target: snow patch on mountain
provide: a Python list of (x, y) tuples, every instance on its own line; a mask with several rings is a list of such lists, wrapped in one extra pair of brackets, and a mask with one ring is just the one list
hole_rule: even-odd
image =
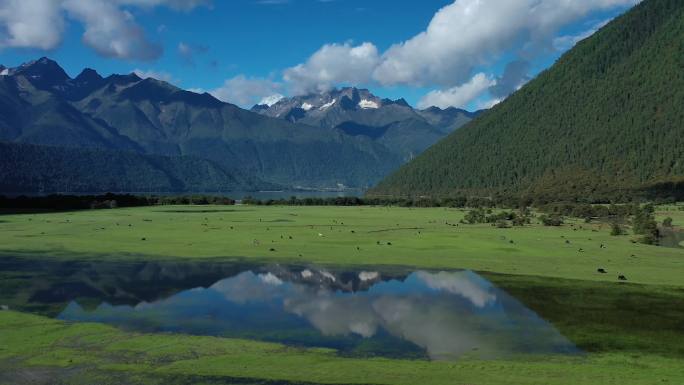
[(336, 103), (336, 99), (333, 99), (332, 101), (323, 105), (318, 109), (322, 110), (326, 110), (331, 107)]
[(377, 109), (379, 108), (379, 104), (377, 102), (365, 99), (362, 99), (358, 104), (360, 108), (365, 109)]
[(305, 102), (301, 105), (301, 109), (303, 109), (305, 111), (310, 111), (314, 106), (312, 104)]
[(269, 107), (271, 107), (276, 104), (280, 101), (285, 98), (283, 95), (279, 94), (273, 94), (275, 95), (268, 96), (263, 98), (258, 104), (261, 105), (266, 105)]

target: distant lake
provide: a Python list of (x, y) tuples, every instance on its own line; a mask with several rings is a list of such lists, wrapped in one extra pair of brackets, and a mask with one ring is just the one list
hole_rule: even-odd
[[(154, 195), (159, 196), (181, 196), (202, 195), (227, 197), (238, 200), (247, 197), (251, 197), (258, 200), (281, 199), (287, 199), (294, 196), (300, 199), (307, 198), (325, 198), (348, 197), (360, 197), (364, 195), (365, 191), (358, 189), (349, 189), (341, 191), (287, 190), (283, 191), (246, 191), (224, 192), (126, 192), (112, 192), (118, 194), (128, 194), (144, 196)], [(0, 195), (4, 195), (10, 197), (25, 196), (34, 197), (54, 194), (84, 196), (85, 195), (103, 195), (107, 192), (61, 192), (39, 193), (34, 192), (30, 193), (0, 193)]]
[(24, 277), (26, 282), (13, 297), (30, 300), (9, 305), (24, 311), (33, 311), (69, 321), (106, 323), (128, 330), (144, 332), (165, 332), (253, 339), (297, 346), (334, 348), (344, 355), (454, 360), (461, 357), (496, 358), (522, 354), (576, 354), (579, 350), (549, 323), (516, 299), (474, 272), (468, 271), (403, 271), (347, 270), (339, 271), (303, 266), (179, 263), (89, 263), (28, 262), (18, 260), (0, 263), (0, 273)]

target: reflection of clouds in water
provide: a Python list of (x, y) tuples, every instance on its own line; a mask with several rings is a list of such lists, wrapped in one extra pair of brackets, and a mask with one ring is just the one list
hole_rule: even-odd
[(417, 297), (406, 298), (382, 297), (374, 301), (373, 307), (383, 322), (383, 326), (393, 335), (397, 335), (425, 349), (431, 359), (444, 359), (461, 355), (477, 348), (484, 351), (486, 342), (477, 330), (469, 327), (467, 323), (463, 322), (453, 313), (455, 309), (442, 303), (426, 303), (423, 298)]
[(379, 278), (379, 273), (377, 272), (371, 272), (361, 271), (358, 276), (361, 281), (370, 281)]
[(447, 359), (470, 353), (483, 357), (492, 357), (518, 350), (529, 349), (544, 352), (556, 351), (558, 347), (571, 345), (554, 328), (512, 298), (502, 293), (498, 297), (495, 289), (488, 282), (471, 272), (435, 273), (418, 272), (412, 275), (407, 281), (413, 278), (427, 288), (438, 291), (435, 295), (420, 290), (418, 294), (362, 293), (355, 296), (343, 295), (334, 295), (328, 292), (302, 291), (295, 296), (288, 296), (284, 306), (285, 310), (306, 319), (324, 335), (343, 335), (354, 334), (367, 338), (374, 336), (381, 328), (393, 335), (404, 339), (424, 348), (432, 359)]
[(368, 338), (376, 334), (378, 323), (378, 318), (372, 308), (368, 297), (350, 296), (341, 297), (322, 293), (305, 292), (300, 296), (286, 300), (284, 310), (305, 318), (324, 335), (348, 335), (352, 333)]
[(471, 301), (474, 305), (481, 308), (496, 301), (496, 296), (490, 292), (488, 283), (480, 277), (469, 271), (460, 271), (458, 272), (440, 272), (435, 274), (423, 272), (419, 272), (415, 273), (418, 279), (424, 282), (429, 288), (437, 290), (444, 291), (464, 297)]
[(263, 275), (257, 275), (249, 271), (230, 278), (219, 281), (208, 289), (218, 292), (227, 300), (239, 304), (244, 304), (250, 302), (255, 302), (268, 301), (283, 296), (282, 284), (281, 280), (270, 273)]
[[(408, 341), (424, 349), (431, 359), (452, 359), (462, 355), (472, 353), (479, 357), (494, 357), (517, 352), (531, 352), (548, 353), (562, 350), (574, 352), (574, 347), (551, 326), (519, 302), (472, 272), (413, 273), (403, 281), (390, 281), (374, 284), (370, 291), (353, 292), (331, 291), (328, 283), (316, 283), (309, 278), (316, 276), (326, 276), (325, 272), (305, 270), (291, 275), (294, 280), (289, 282), (285, 275), (270, 272), (258, 274), (248, 271), (216, 283), (207, 289), (192, 289), (153, 303), (140, 303), (129, 315), (125, 307), (101, 307), (90, 313), (74, 307), (63, 312), (65, 319), (114, 318), (124, 320), (127, 314), (130, 320), (145, 315), (163, 314), (164, 318), (155, 318), (155, 323), (175, 325), (173, 320), (182, 320), (184, 324), (191, 325), (195, 322), (213, 333), (228, 333), (235, 325), (256, 335), (288, 326), (282, 322), (290, 317), (299, 317), (324, 336), (358, 336), (371, 339), (382, 331), (394, 337)], [(377, 273), (360, 272), (357, 277), (362, 280), (378, 279)], [(263, 305), (259, 311), (252, 305)]]
[(373, 337), (381, 327), (391, 334), (411, 342), (425, 349), (431, 359), (443, 359), (456, 357), (477, 348), (481, 352), (488, 355), (494, 354), (495, 347), (488, 342), (489, 337), (482, 334), (478, 324), (463, 321), (471, 317), (467, 314), (471, 306), (463, 302), (455, 303), (446, 297), (438, 300), (423, 296), (401, 296), (383, 295), (361, 296), (335, 296), (310, 292), (302, 292), (299, 298), (289, 298), (285, 303), (285, 310), (305, 318), (324, 335), (344, 335), (355, 334), (365, 338)]
[(270, 272), (266, 274), (260, 274), (259, 277), (264, 283), (272, 285), (278, 286), (283, 284), (283, 281), (271, 273)]

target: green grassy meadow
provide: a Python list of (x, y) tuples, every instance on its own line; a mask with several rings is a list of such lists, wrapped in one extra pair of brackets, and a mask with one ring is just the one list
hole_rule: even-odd
[[(612, 237), (608, 224), (586, 224), (579, 220), (560, 227), (528, 226), (521, 228), (500, 229), (487, 225), (458, 225), (465, 214), (463, 210), (439, 208), (416, 209), (376, 207), (275, 207), (253, 206), (163, 206), (157, 207), (42, 214), (7, 215), (0, 218), (0, 256), (40, 256), (65, 259), (209, 259), (242, 258), (284, 262), (301, 262), (330, 265), (396, 265), (427, 268), (460, 268), (501, 273), (587, 280), (616, 281), (618, 273), (625, 274), (632, 283), (671, 285), (684, 285), (681, 274), (684, 270), (684, 250), (637, 244), (633, 244), (631, 236)], [(675, 225), (684, 222), (684, 212), (673, 211)], [(595, 273), (598, 267), (608, 269), (609, 275)]]
[[(157, 207), (0, 216), (0, 258), (112, 261), (170, 260), (275, 262), (337, 266), (402, 266), (419, 269), (471, 268), (511, 294), (548, 321), (586, 353), (578, 356), (535, 356), (493, 360), (465, 359), (453, 362), (400, 359), (343, 357), (328, 349), (300, 348), (248, 340), (169, 334), (130, 333), (107, 325), (63, 322), (43, 316), (13, 311), (0, 311), (0, 384), (33, 383), (58, 378), (69, 384), (293, 384), (551, 384), (684, 384), (684, 249), (658, 247), (632, 243), (632, 235), (611, 237), (609, 225), (568, 220), (563, 227), (545, 227), (535, 223), (522, 228), (501, 229), (487, 225), (457, 225), (466, 211), (438, 208), (207, 206), (161, 206)], [(684, 224), (684, 212), (673, 206), (658, 209), (658, 221), (670, 216), (676, 226)], [(617, 281), (617, 274), (627, 275), (627, 283)], [(598, 274), (598, 267), (607, 269), (608, 274)]]

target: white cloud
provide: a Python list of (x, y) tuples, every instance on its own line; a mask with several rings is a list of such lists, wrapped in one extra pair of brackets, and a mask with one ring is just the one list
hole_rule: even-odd
[(495, 79), (483, 73), (478, 73), (467, 82), (461, 85), (444, 90), (436, 90), (430, 92), (419, 101), (418, 107), (422, 109), (434, 106), (442, 108), (455, 107), (464, 108), (471, 102), (497, 83)]
[(359, 107), (363, 109), (378, 109), (379, 107), (378, 103), (374, 101), (370, 100), (362, 99), (358, 104)]
[(16, 47), (23, 48), (36, 48), (46, 50), (54, 49), (61, 41), (67, 16), (77, 22), (83, 24), (84, 29), (83, 42), (101, 55), (120, 59), (151, 60), (161, 56), (162, 47), (149, 41), (142, 28), (135, 22), (134, 18), (127, 8), (132, 7), (146, 7), (165, 6), (177, 10), (188, 10), (203, 5), (210, 6), (210, 0), (0, 0), (0, 48)]
[(177, 10), (187, 11), (195, 8), (200, 6), (204, 6), (211, 7), (213, 1), (209, 0), (114, 0), (118, 3), (124, 5), (132, 5), (144, 7), (166, 6), (171, 8)]
[(383, 55), (381, 63), (374, 73), (375, 79), (382, 84), (431, 85), (451, 86), (465, 81), (475, 67), (494, 59), (523, 40), (528, 48), (548, 45), (559, 28), (579, 19), (594, 11), (635, 4), (640, 0), (458, 0), (437, 12), (425, 31), (402, 43), (393, 46)]
[(64, 29), (64, 20), (60, 12), (59, 3), (54, 1), (36, 0), (1, 0), (0, 5), (0, 48), (12, 47), (25, 48), (37, 48), (47, 50), (55, 48), (61, 41), (61, 37)]
[(120, 9), (110, 2), (103, 0), (65, 0), (63, 5), (71, 17), (80, 21), (84, 24), (85, 30), (83, 37), (83, 42), (103, 56), (124, 59), (151, 60), (158, 58), (162, 52), (162, 47), (148, 41), (142, 28), (136, 24), (132, 15), (127, 11)]
[(641, 0), (456, 0), (436, 13), (425, 31), (403, 42), (394, 45), (381, 55), (372, 43), (365, 43), (357, 47), (346, 44), (327, 44), (317, 51), (305, 62), (285, 71), (284, 78), (296, 93), (323, 91), (342, 83), (360, 84), (373, 81), (385, 86), (399, 85), (453, 87), (468, 81), (476, 68), (496, 60), (503, 54), (516, 48), (528, 55), (534, 55), (539, 49), (552, 47), (554, 37), (559, 29), (585, 17), (592, 12), (605, 10), (637, 4)]
[(315, 53), (304, 63), (288, 69), (284, 73), (284, 79), (291, 85), (293, 93), (298, 94), (327, 91), (339, 83), (361, 84), (370, 81), (372, 72), (379, 62), (379, 57), (377, 47), (371, 43), (364, 43), (356, 46), (347, 43), (343, 44), (331, 44), (325, 45)]
[(476, 109), (477, 110), (491, 109), (492, 108), (504, 100), (500, 98), (496, 98), (492, 99), (486, 100), (477, 104)]
[(264, 98), (278, 93), (282, 87), (282, 84), (269, 79), (248, 77), (243, 75), (239, 75), (230, 79), (226, 80), (222, 86), (209, 92), (214, 96), (222, 101), (235, 104), (242, 107), (250, 107), (261, 102)]

